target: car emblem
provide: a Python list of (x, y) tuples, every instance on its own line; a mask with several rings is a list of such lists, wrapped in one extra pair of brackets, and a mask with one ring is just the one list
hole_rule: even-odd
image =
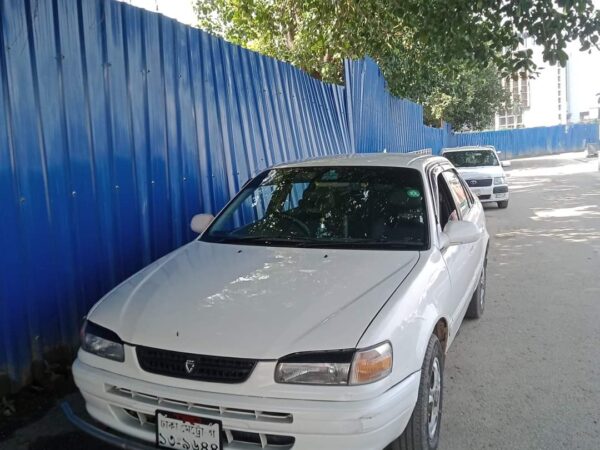
[(191, 374), (195, 367), (196, 361), (189, 359), (187, 361), (186, 359), (185, 366), (186, 372), (189, 374)]
[(477, 181), (475, 180), (469, 180), (469, 184), (474, 186), (475, 185), (477, 184)]

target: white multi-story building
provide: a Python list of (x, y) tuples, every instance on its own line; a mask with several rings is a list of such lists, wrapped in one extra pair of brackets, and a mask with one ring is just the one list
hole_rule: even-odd
[(594, 48), (591, 53), (579, 51), (578, 43), (573, 43), (568, 47), (569, 59), (566, 67), (552, 66), (543, 60), (541, 47), (534, 44), (532, 38), (526, 38), (524, 48), (533, 50), (533, 59), (538, 67), (538, 75), (531, 78), (524, 72), (501, 81), (511, 93), (515, 106), (497, 114), (495, 120), (495, 129), (507, 129), (567, 124), (598, 119), (599, 112), (600, 78), (600, 52)]
[(570, 72), (568, 89), (569, 103), (570, 122), (581, 122), (595, 120), (599, 120), (600, 94), (600, 51), (593, 49), (591, 53), (578, 51), (578, 45), (574, 44), (569, 52), (569, 60), (568, 65)]

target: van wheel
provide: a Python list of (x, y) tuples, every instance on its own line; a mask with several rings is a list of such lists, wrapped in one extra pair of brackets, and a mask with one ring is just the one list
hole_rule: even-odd
[(466, 317), (470, 319), (479, 319), (483, 314), (485, 306), (486, 283), (487, 263), (487, 257), (484, 262), (479, 281), (476, 289), (473, 295), (469, 305), (466, 313)]
[(508, 206), (508, 201), (498, 201), (497, 204), (499, 209), (506, 209)]
[(437, 336), (432, 335), (429, 341), (421, 371), (421, 375), (417, 402), (410, 419), (402, 435), (389, 445), (384, 450), (434, 450), (438, 448), (442, 412), (444, 356), (441, 344)]

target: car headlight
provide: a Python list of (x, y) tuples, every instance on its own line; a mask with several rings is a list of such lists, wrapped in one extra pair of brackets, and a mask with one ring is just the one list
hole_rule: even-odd
[(502, 184), (506, 184), (505, 177), (495, 177), (494, 180), (494, 184), (498, 185)]
[(86, 351), (95, 355), (117, 361), (124, 362), (124, 350), (123, 343), (117, 334), (105, 328), (88, 321), (85, 321), (81, 331), (81, 348)]
[(392, 348), (390, 342), (384, 342), (376, 346), (360, 350), (348, 350), (300, 353), (287, 356), (279, 360), (275, 372), (275, 382), (282, 383), (324, 385), (356, 385), (365, 384), (377, 381), (387, 376), (391, 372), (393, 359)]

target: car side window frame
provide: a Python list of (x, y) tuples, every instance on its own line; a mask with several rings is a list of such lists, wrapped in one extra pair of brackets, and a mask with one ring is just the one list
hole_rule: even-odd
[[(444, 174), (448, 170), (443, 170), (438, 173), (436, 181), (437, 189), (438, 195), (442, 188), (447, 194), (443, 197), (447, 197), (450, 204), (449, 206), (453, 207), (453, 211), (455, 211), (457, 216), (457, 220), (462, 220), (461, 212), (455, 200), (450, 187), (447, 181), (444, 176)], [(438, 214), (440, 214), (440, 221), (438, 224), (438, 231), (443, 233), (443, 229), (449, 220), (444, 225), (442, 228), (441, 217), (441, 203), (442, 201), (440, 197), (438, 208)], [(441, 177), (441, 183), (437, 182)]]
[(471, 209), (475, 204), (476, 203), (474, 195), (471, 190), (468, 186), (465, 181), (460, 175), (461, 174), (457, 174), (460, 181), (467, 195), (467, 197), (469, 205), (469, 209)]
[(440, 164), (434, 164), (428, 169), (429, 187), (433, 205), (435, 220), (435, 224), (439, 230), (440, 222), (440, 204), (438, 184), (437, 180), (439, 175), (445, 170)]
[(464, 212), (459, 204), (457, 203), (449, 183), (445, 176), (443, 176), (445, 184), (449, 190), (456, 207), (457, 213), (459, 216), (459, 220), (466, 216), (469, 212), (472, 206), (469, 201), (469, 191), (464, 189), (464, 185), (455, 169), (448, 169), (443, 172), (443, 175), (449, 173), (455, 176), (458, 180), (460, 185), (464, 192), (467, 205), (467, 207)]

